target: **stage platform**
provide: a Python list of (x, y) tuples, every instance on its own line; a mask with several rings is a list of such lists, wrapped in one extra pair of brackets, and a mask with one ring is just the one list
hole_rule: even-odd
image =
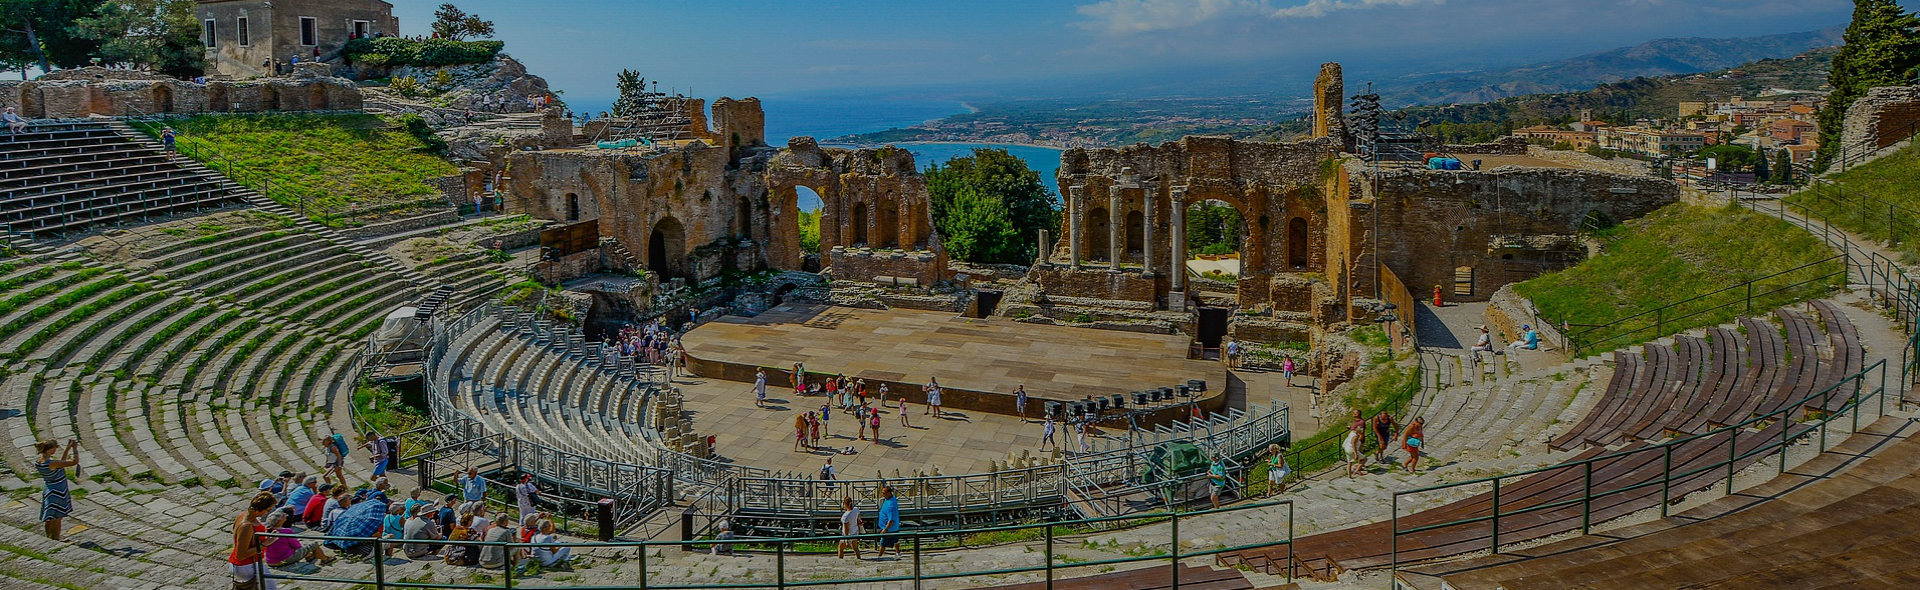
[[(1188, 359), (1189, 337), (1019, 323), (1011, 320), (963, 318), (951, 313), (908, 310), (877, 310), (788, 303), (754, 317), (727, 316), (697, 327), (682, 338), (690, 370), (701, 376), (750, 383), (756, 366), (768, 369), (770, 393), (791, 394), (789, 371), (795, 362), (803, 363), (811, 376), (841, 374), (868, 380), (870, 391), (887, 382), (893, 396), (904, 394), (917, 405), (924, 403), (919, 386), (936, 376), (944, 388), (943, 403), (948, 408), (1011, 414), (1013, 388), (1024, 383), (1032, 399), (1028, 414), (1037, 417), (1046, 400), (1071, 400), (1181, 384), (1190, 379), (1204, 379), (1209, 385), (1197, 403), (1206, 411), (1216, 411), (1225, 404), (1226, 367), (1221, 362)], [(1164, 416), (1153, 416), (1156, 422), (1175, 415), (1170, 407)]]

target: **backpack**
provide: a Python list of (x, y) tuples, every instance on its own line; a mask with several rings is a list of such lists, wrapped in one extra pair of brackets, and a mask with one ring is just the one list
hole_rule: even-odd
[(397, 436), (388, 436), (380, 439), (381, 443), (385, 450), (390, 464), (394, 463), (399, 453), (399, 441)]
[(336, 433), (331, 435), (331, 443), (339, 453), (341, 457), (347, 457), (349, 448), (343, 435)]

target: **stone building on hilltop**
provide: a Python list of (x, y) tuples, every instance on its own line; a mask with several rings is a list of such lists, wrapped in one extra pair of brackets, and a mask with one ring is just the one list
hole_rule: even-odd
[(195, 12), (201, 24), (201, 37), (206, 49), (206, 71), (210, 77), (249, 78), (273, 75), (284, 69), (295, 55), (302, 61), (333, 58), (351, 38), (398, 35), (399, 21), (392, 13), (392, 3), (381, 0), (199, 0)]

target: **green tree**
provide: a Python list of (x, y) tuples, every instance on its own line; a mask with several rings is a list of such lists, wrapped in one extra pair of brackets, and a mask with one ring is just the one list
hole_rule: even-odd
[(799, 236), (800, 246), (803, 254), (818, 254), (821, 246), (821, 239), (820, 224), (822, 211), (817, 208), (811, 211), (799, 211)]
[(56, 67), (69, 68), (87, 65), (100, 48), (99, 41), (79, 36), (72, 25), (78, 20), (93, 14), (102, 4), (102, 0), (0, 0), (0, 53), (0, 60), (12, 64), (24, 62), (35, 64), (44, 72)]
[(430, 28), (437, 37), (454, 40), (460, 40), (470, 37), (488, 38), (494, 34), (494, 24), (490, 21), (484, 20), (475, 15), (468, 14), (451, 3), (442, 3), (435, 12), (435, 19)]
[(646, 80), (636, 71), (628, 69), (623, 69), (616, 74), (616, 83), (617, 97), (612, 106), (612, 115), (616, 117), (625, 117), (632, 116), (642, 111), (646, 100), (644, 96)]
[(1755, 182), (1768, 182), (1771, 178), (1771, 173), (1769, 170), (1768, 158), (1765, 153), (1764, 149), (1757, 151), (1754, 163)]
[(127, 64), (177, 77), (190, 77), (202, 74), (205, 51), (198, 19), (194, 16), (195, 0), (119, 0), (101, 4), (92, 15), (77, 20), (74, 25), (81, 37), (99, 42), (99, 56), (106, 62)]
[(1735, 172), (1752, 165), (1756, 157), (1754, 151), (1744, 146), (1728, 144), (1722, 144), (1705, 148), (1700, 151), (1700, 156), (1715, 158), (1719, 170), (1729, 172)]
[(1186, 217), (1187, 250), (1194, 254), (1224, 254), (1237, 251), (1242, 224), (1242, 217), (1236, 208), (1209, 202), (1204, 202), (1190, 208)]
[(953, 158), (943, 165), (933, 165), (926, 172), (934, 224), (941, 234), (950, 254), (967, 261), (1028, 264), (1037, 257), (1038, 231), (1055, 225), (1053, 196), (1042, 183), (1038, 172), (1004, 149), (976, 148), (971, 155)]
[(1778, 184), (1792, 184), (1795, 180), (1792, 169), (1790, 150), (1777, 150), (1775, 161), (1772, 167), (1772, 181)]
[(1873, 87), (1910, 84), (1920, 69), (1920, 19), (1902, 9), (1895, 0), (1856, 0), (1852, 20), (1843, 36), (1844, 44), (1833, 58), (1828, 78), (1831, 89), (1826, 105), (1819, 114), (1819, 126), (1823, 141), (1814, 163), (1815, 170), (1824, 170), (1840, 150), (1845, 110)]

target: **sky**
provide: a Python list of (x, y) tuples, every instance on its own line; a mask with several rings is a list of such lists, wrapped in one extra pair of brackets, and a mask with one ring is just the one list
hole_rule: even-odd
[[(843, 1), (781, 0), (457, 0), (458, 7), (493, 21), (509, 52), (571, 98), (600, 98), (612, 95), (613, 72), (625, 67), (697, 96), (805, 97), (841, 94), (1010, 95), (1065, 97), (1109, 91), (1149, 81), (1206, 87), (1216, 77), (1298, 69), (1308, 77), (1321, 61), (1348, 61), (1348, 82), (1366, 77), (1368, 67), (1439, 71), (1515, 65), (1557, 59), (1667, 37), (1739, 37), (1813, 30), (1846, 23), (1853, 3), (1847, 0), (903, 0)], [(405, 34), (425, 34), (438, 1), (393, 0)], [(1911, 10), (1920, 0), (1902, 0)]]

